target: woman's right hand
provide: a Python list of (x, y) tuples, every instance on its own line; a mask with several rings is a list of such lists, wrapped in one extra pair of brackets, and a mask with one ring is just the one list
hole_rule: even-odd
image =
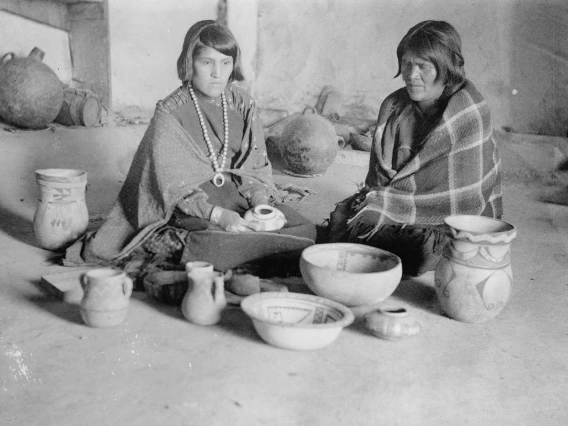
[(230, 232), (248, 232), (261, 230), (260, 228), (260, 224), (246, 221), (236, 212), (216, 206), (215, 206), (211, 212), (210, 221), (224, 230)]

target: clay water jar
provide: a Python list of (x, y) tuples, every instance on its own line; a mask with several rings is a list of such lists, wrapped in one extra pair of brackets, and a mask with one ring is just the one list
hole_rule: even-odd
[(63, 103), (64, 92), (62, 83), (52, 69), (41, 61), (45, 53), (36, 47), (30, 53), (27, 57), (18, 57), (12, 52), (7, 53), (2, 57), (0, 67), (0, 116), (8, 123), (27, 128), (43, 128), (54, 120), (60, 111)]
[(109, 268), (93, 269), (81, 276), (81, 284), (84, 294), (80, 304), (80, 313), (83, 320), (88, 326), (101, 328), (112, 327), (119, 325), (126, 317), (128, 312), (130, 297), (132, 293), (133, 286), (133, 282), (123, 271)]
[(224, 289), (224, 275), (220, 272), (212, 271), (212, 265), (205, 262), (190, 262), (190, 264), (198, 264), (198, 267), (186, 265), (188, 284), (188, 289), (181, 304), (182, 315), (190, 322), (200, 325), (213, 325), (220, 321), (223, 312), (227, 305)]
[(510, 257), (510, 244), (516, 236), (516, 230), (513, 225), (501, 220), (476, 215), (454, 215), (444, 219), (450, 234), (450, 242), (445, 248), (443, 255), (435, 271), (435, 287), (439, 301), (444, 312), (450, 317), (456, 320), (469, 323), (478, 323), (487, 321), (498, 315), (507, 303), (510, 297), (513, 279)]
[(279, 143), (279, 150), (285, 165), (284, 171), (288, 174), (301, 177), (312, 177), (324, 174), (335, 159), (339, 148), (339, 139), (331, 122), (316, 113), (314, 108), (307, 108), (302, 115), (288, 123), (282, 133)]
[(34, 216), (33, 223), (34, 233), (39, 246), (47, 250), (58, 250), (63, 249), (70, 245), (86, 232), (89, 221), (88, 211), (85, 199), (85, 191), (87, 183), (87, 173), (81, 170), (69, 169), (42, 169), (35, 172), (38, 194), (38, 203)]

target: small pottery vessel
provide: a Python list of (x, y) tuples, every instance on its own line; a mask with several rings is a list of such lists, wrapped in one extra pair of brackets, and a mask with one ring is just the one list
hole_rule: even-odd
[(332, 123), (317, 114), (314, 109), (308, 108), (303, 114), (287, 124), (283, 131), (279, 144), (279, 150), (285, 164), (285, 172), (292, 175), (302, 177), (310, 177), (322, 175), (333, 162), (336, 157), (338, 149), (338, 138)]
[(510, 244), (516, 236), (515, 226), (501, 220), (481, 216), (467, 215), (448, 216), (445, 221), (449, 229), (451, 238), (435, 271), (435, 288), (442, 308), (447, 315), (456, 320), (469, 323), (476, 323), (488, 321), (498, 315), (510, 298), (513, 279), (510, 258)]
[(418, 334), (422, 328), (422, 323), (408, 312), (404, 307), (394, 306), (384, 307), (366, 313), (364, 317), (366, 328), (379, 338), (393, 341)]
[(6, 54), (2, 57), (0, 67), (0, 116), (9, 123), (26, 128), (42, 128), (53, 121), (60, 111), (63, 101), (63, 86), (56, 74), (50, 67), (42, 62), (44, 52), (35, 47), (27, 57), (18, 57), (12, 52)]
[(224, 291), (224, 277), (221, 272), (213, 271), (213, 272), (200, 268), (196, 268), (187, 273), (188, 281), (188, 288), (181, 305), (182, 315), (189, 321), (195, 324), (202, 325), (213, 325), (220, 321), (223, 311), (226, 307), (227, 303)]
[(284, 214), (280, 210), (268, 205), (259, 205), (247, 211), (244, 216), (244, 219), (249, 222), (253, 222), (259, 224), (261, 227), (261, 231), (270, 231), (282, 229), (287, 221)]
[(39, 203), (36, 209), (33, 221), (35, 237), (40, 247), (49, 250), (57, 250), (66, 248), (86, 232), (89, 221), (88, 211), (85, 200), (85, 191), (87, 183), (87, 173), (81, 170), (65, 169), (44, 169), (35, 171), (38, 193), (38, 199)]
[(80, 304), (80, 313), (83, 320), (86, 324), (92, 327), (112, 327), (122, 323), (128, 313), (130, 297), (132, 293), (133, 286), (133, 282), (123, 271), (107, 268), (95, 269), (84, 274), (81, 278), (81, 284), (84, 291), (84, 294)]
[(208, 262), (202, 261), (193, 261), (191, 262), (187, 262), (185, 265), (185, 269), (186, 273), (188, 273), (192, 271), (200, 271), (213, 272), (214, 268), (212, 264)]

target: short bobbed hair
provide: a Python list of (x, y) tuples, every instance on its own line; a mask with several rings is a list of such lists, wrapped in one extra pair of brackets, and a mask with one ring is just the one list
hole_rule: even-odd
[(441, 81), (445, 88), (444, 94), (452, 94), (465, 80), (464, 59), (461, 52), (461, 39), (456, 29), (450, 24), (444, 21), (427, 20), (420, 23), (410, 29), (400, 42), (397, 48), (398, 68), (398, 72), (395, 77), (401, 76), (401, 66), (402, 58), (406, 53), (410, 53), (427, 60), (433, 63), (437, 71), (436, 83)]
[(229, 77), (229, 81), (240, 81), (244, 80), (241, 62), (241, 53), (237, 41), (231, 32), (227, 27), (216, 21), (210, 20), (204, 20), (198, 22), (191, 27), (186, 34), (181, 53), (177, 61), (178, 76), (183, 83), (191, 82), (193, 75), (193, 60), (207, 47), (212, 48), (227, 56), (233, 57), (233, 71)]

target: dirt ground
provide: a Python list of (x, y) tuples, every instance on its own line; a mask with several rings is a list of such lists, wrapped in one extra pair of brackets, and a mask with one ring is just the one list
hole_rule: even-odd
[[(134, 292), (126, 321), (112, 329), (90, 328), (83, 323), (76, 304), (62, 302), (39, 285), (41, 275), (70, 269), (52, 264), (53, 253), (37, 248), (30, 223), (4, 215), (0, 219), (0, 425), (442, 425), (568, 425), (567, 391), (568, 387), (568, 266), (568, 206), (549, 200), (562, 198), (565, 188), (507, 179), (504, 186), (505, 219), (516, 226), (519, 234), (512, 244), (514, 287), (510, 302), (496, 319), (480, 324), (466, 324), (449, 319), (441, 311), (433, 286), (433, 273), (401, 282), (394, 294), (383, 303), (400, 303), (423, 322), (424, 328), (419, 335), (395, 343), (379, 339), (366, 332), (358, 309), (356, 323), (343, 330), (335, 343), (321, 350), (304, 352), (284, 350), (269, 346), (257, 335), (249, 318), (237, 306), (227, 309), (219, 325), (197, 327), (184, 319), (178, 307), (160, 304), (142, 292)], [(367, 170), (351, 157), (333, 164), (324, 177), (304, 179), (288, 176), (275, 167), (275, 181), (283, 185), (292, 183), (316, 192), (290, 204), (316, 223), (322, 223), (335, 203), (356, 191)]]

